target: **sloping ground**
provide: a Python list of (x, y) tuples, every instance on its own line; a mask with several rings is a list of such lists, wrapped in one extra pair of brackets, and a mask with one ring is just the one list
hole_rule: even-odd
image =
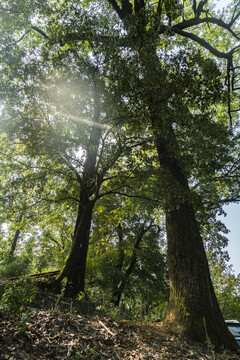
[(189, 343), (184, 339), (173, 333), (168, 329), (160, 324), (156, 323), (149, 325), (125, 321), (118, 322), (111, 319), (82, 316), (62, 313), (56, 311), (36, 310), (26, 318), (22, 323), (13, 319), (0, 317), (0, 360), (14, 360), (21, 359), (25, 360), (46, 359), (56, 360), (71, 359), (90, 359), (95, 360), (130, 359), (134, 360), (143, 359), (178, 359), (190, 360), (188, 359), (201, 360), (213, 359), (220, 360), (232, 360), (239, 359), (240, 357), (230, 353), (216, 354), (209, 348), (205, 348), (196, 343)]

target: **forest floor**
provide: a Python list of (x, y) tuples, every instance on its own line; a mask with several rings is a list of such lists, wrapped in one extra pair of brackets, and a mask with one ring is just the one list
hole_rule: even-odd
[(215, 353), (211, 347), (205, 347), (197, 343), (190, 342), (173, 332), (164, 325), (160, 323), (152, 323), (148, 324), (125, 321), (118, 321), (108, 318), (104, 318), (89, 316), (81, 316), (55, 311), (30, 309), (30, 311), (24, 314), (25, 318), (19, 319), (11, 319), (0, 315), (0, 359), (3, 360), (35, 360), (48, 359), (55, 360), (70, 359), (74, 360), (81, 359), (97, 360), (106, 359), (130, 359), (134, 360), (143, 359), (156, 359), (205, 360), (209, 359), (222, 360), (231, 360), (240, 359), (240, 356), (225, 352), (221, 354)]

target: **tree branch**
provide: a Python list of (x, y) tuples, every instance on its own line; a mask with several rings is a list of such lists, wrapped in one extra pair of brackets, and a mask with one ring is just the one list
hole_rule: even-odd
[(234, 203), (238, 203), (240, 202), (240, 198), (236, 198), (238, 197), (234, 198), (229, 198), (220, 200), (219, 202), (223, 204)]
[(7, 45), (7, 48), (11, 46), (15, 45), (22, 41), (25, 37), (30, 31), (26, 31), (24, 35), (22, 35), (19, 39), (12, 43)]
[[(212, 17), (206, 17), (204, 18), (194, 18), (186, 20), (178, 24), (172, 26), (172, 28), (175, 32), (175, 29), (177, 29), (181, 30), (196, 26), (202, 24), (214, 24), (223, 28), (230, 32), (237, 40), (240, 40), (240, 38), (231, 28), (231, 27), (234, 22), (231, 21), (229, 24), (219, 19)], [(239, 13), (238, 16), (240, 15)]]
[(157, 14), (160, 15), (161, 15), (162, 12), (163, 0), (159, 0), (158, 3), (157, 10)]
[(236, 50), (234, 49), (233, 49), (226, 53), (220, 51), (216, 49), (207, 42), (207, 41), (192, 33), (187, 32), (179, 29), (179, 28), (176, 27), (172, 30), (174, 30), (174, 32), (184, 37), (185, 37), (189, 38), (203, 47), (209, 51), (215, 56), (219, 58), (227, 59), (228, 60), (232, 60), (233, 52)]
[(240, 3), (240, 1), (238, 1), (236, 5), (233, 13), (232, 18), (229, 24), (230, 24), (230, 26), (235, 22), (240, 15), (240, 12), (238, 12), (236, 16), (235, 16), (237, 8)]
[(116, 0), (108, 0), (108, 2), (112, 5), (114, 9), (117, 13), (121, 20), (125, 19), (124, 18), (124, 14), (122, 10), (117, 3)]
[(30, 27), (35, 31), (39, 33), (41, 35), (46, 39), (50, 40), (50, 39), (46, 33), (37, 27), (35, 26)]

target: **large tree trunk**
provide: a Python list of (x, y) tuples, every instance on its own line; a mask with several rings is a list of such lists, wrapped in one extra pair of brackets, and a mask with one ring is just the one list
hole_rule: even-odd
[[(221, 346), (231, 349), (238, 349), (238, 344), (228, 329), (222, 316), (214, 291), (210, 275), (207, 259), (195, 214), (191, 193), (188, 183), (188, 178), (183, 169), (181, 154), (172, 124), (172, 119), (165, 114), (158, 96), (158, 92), (146, 88), (147, 103), (151, 118), (151, 123), (160, 166), (164, 181), (162, 186), (166, 187), (162, 192), (165, 197), (166, 224), (168, 247), (168, 258), (170, 293), (167, 321), (173, 323), (174, 328), (180, 328), (182, 333), (193, 339), (203, 343), (209, 340), (217, 349)], [(155, 53), (150, 51), (152, 61), (150, 64), (157, 70), (159, 61)], [(151, 78), (152, 70), (143, 56), (143, 64), (146, 70), (146, 78)], [(162, 119), (161, 114), (164, 114)]]
[(236, 349), (236, 344), (235, 340), (228, 330), (224, 322), (214, 291), (209, 271), (208, 263), (192, 205), (186, 201), (178, 208), (166, 213), (166, 223), (168, 246), (168, 266), (170, 290), (169, 306), (168, 311), (167, 320), (180, 327), (184, 335), (203, 343), (209, 340), (212, 344), (218, 348), (222, 345), (231, 349)]
[(64, 292), (65, 296), (76, 297), (85, 291), (85, 279), (87, 258), (89, 243), (91, 226), (92, 216), (95, 201), (87, 199), (86, 203), (81, 205), (81, 210), (78, 216), (70, 253), (66, 261), (65, 265), (58, 278), (58, 282), (64, 278), (67, 278), (67, 282)]
[[(65, 296), (73, 297), (77, 297), (80, 293), (84, 293), (85, 287), (85, 279), (87, 258), (89, 243), (92, 218), (93, 210), (102, 181), (97, 173), (96, 164), (97, 153), (102, 130), (98, 127), (93, 127), (91, 133), (82, 177), (78, 176), (80, 188), (78, 211), (70, 254), (67, 259), (65, 265), (56, 281), (58, 285), (63, 278), (67, 278), (67, 283), (65, 287)], [(97, 121), (99, 114), (99, 109), (97, 106), (95, 116)]]
[[(187, 179), (179, 164), (179, 162), (172, 151), (168, 149), (169, 139), (167, 143), (155, 129), (155, 139), (160, 165), (166, 172), (168, 177), (172, 179), (172, 184), (176, 186), (168, 196), (166, 215), (166, 224), (168, 248), (168, 266), (170, 290), (169, 304), (167, 317), (167, 321), (172, 323), (175, 327), (180, 329), (183, 334), (193, 339), (203, 343), (209, 340), (217, 349), (221, 346), (231, 349), (237, 349), (237, 343), (224, 322), (214, 291), (211, 279), (206, 255), (195, 214), (193, 205), (191, 202), (191, 197)], [(167, 133), (172, 135), (172, 141), (174, 138), (173, 129)]]

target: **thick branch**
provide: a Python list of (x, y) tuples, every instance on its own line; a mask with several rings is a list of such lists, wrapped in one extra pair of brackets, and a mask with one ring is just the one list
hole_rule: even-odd
[(239, 203), (240, 199), (239, 197), (235, 197), (237, 198), (229, 198), (220, 200), (220, 203), (224, 204), (233, 203)]
[(209, 51), (215, 56), (219, 58), (228, 59), (226, 60), (231, 60), (234, 50), (232, 50), (226, 53), (220, 51), (216, 49), (212, 46), (205, 40), (196, 35), (195, 34), (180, 30), (179, 28), (175, 27), (174, 30), (174, 32), (184, 37), (190, 38), (192, 40), (200, 45)]
[(162, 12), (163, 0), (159, 0), (158, 3), (157, 10), (157, 14), (160, 15), (161, 15)]
[(200, 17), (201, 13), (204, 11), (203, 8), (206, 4), (208, 0), (201, 0), (198, 5), (196, 9), (196, 13), (195, 15), (196, 17)]
[(231, 27), (233, 23), (231, 22), (228, 24), (221, 20), (213, 17), (207, 17), (203, 18), (194, 18), (187, 20), (185, 20), (182, 22), (173, 26), (172, 28), (175, 32), (175, 29), (177, 29), (181, 30), (196, 26), (200, 24), (214, 24), (225, 29), (231, 33), (237, 40), (240, 40), (240, 38), (231, 28)]
[(50, 40), (50, 39), (47, 35), (47, 34), (37, 27), (36, 26), (32, 26), (32, 29), (37, 32), (41, 35), (46, 39)]
[(114, 9), (117, 13), (121, 20), (125, 19), (124, 18), (124, 14), (122, 10), (119, 6), (115, 0), (108, 0), (108, 2), (112, 5)]

